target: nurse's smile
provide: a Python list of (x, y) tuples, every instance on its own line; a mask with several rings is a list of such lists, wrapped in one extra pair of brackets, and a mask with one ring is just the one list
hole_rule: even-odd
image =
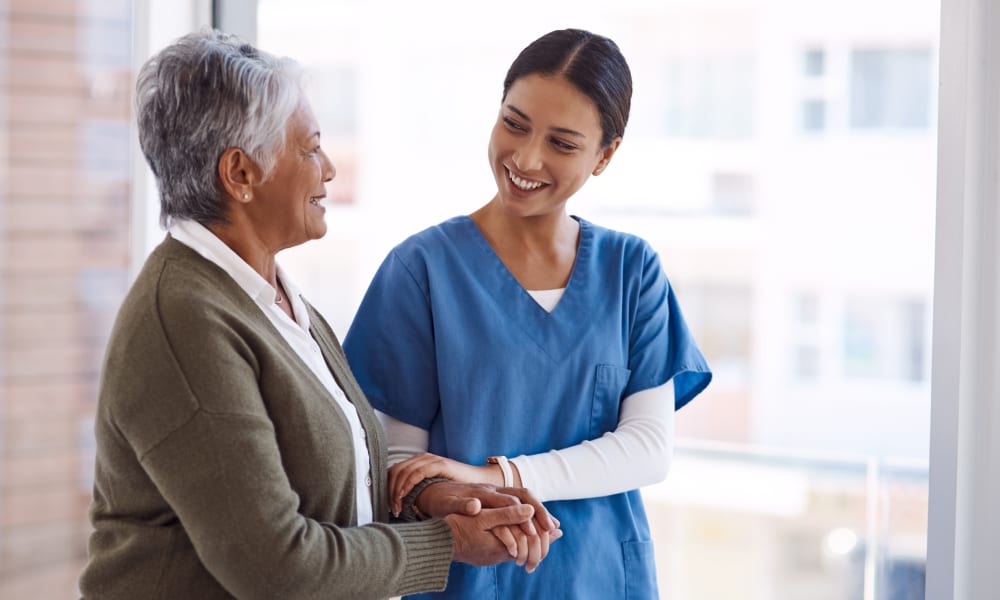
[(525, 196), (549, 186), (545, 182), (533, 180), (528, 178), (518, 176), (510, 168), (505, 165), (508, 181), (511, 185), (513, 193)]

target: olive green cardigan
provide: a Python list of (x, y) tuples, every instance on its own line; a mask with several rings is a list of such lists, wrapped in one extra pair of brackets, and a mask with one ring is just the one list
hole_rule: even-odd
[(379, 598), (444, 588), (452, 554), (452, 538), (449, 525), (438, 519), (417, 523), (387, 524), (385, 442), (374, 414), (351, 373), (332, 329), (310, 306), (311, 332), (335, 378), (356, 408), (365, 430), (373, 478), (374, 524), (356, 527), (354, 454), (349, 424), (329, 394), (249, 296), (222, 269), (169, 236), (149, 257), (122, 305), (107, 349), (96, 416), (97, 451), (89, 561), (79, 583), (83, 597), (116, 600), (251, 598), (283, 599)]

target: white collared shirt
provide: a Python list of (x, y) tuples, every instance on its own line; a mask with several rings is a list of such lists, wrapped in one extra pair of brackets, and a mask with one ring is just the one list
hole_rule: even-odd
[(194, 221), (173, 219), (168, 229), (173, 238), (189, 247), (227, 272), (235, 281), (257, 304), (286, 341), (325, 387), (350, 424), (355, 457), (358, 526), (373, 522), (372, 507), (370, 458), (365, 440), (366, 434), (354, 407), (336, 382), (326, 363), (319, 346), (309, 333), (310, 321), (305, 305), (297, 289), (280, 267), (276, 264), (277, 276), (287, 293), (295, 319), (291, 319), (275, 302), (277, 291), (236, 253), (204, 226)]

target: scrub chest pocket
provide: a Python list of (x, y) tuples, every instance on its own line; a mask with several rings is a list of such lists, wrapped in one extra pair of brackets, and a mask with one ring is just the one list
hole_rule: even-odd
[(629, 369), (610, 364), (599, 364), (595, 370), (595, 376), (594, 393), (592, 402), (590, 438), (594, 439), (616, 428), (618, 423), (621, 400), (622, 395), (628, 384), (631, 372)]

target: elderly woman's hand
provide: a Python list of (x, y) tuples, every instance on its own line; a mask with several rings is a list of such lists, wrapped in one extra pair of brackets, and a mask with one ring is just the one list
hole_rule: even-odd
[(479, 566), (492, 565), (509, 560), (516, 555), (516, 550), (506, 545), (491, 532), (498, 527), (506, 527), (529, 521), (533, 512), (529, 505), (515, 505), (495, 509), (484, 509), (474, 516), (451, 514), (444, 517), (445, 522), (451, 527), (454, 542), (453, 549), (453, 560)]

